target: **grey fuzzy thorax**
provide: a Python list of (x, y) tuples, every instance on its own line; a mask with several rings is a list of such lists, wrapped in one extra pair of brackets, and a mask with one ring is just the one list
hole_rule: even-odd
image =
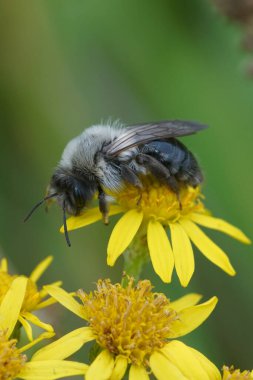
[(119, 174), (119, 168), (116, 163), (111, 160), (106, 160), (102, 152), (103, 147), (109, 144), (121, 134), (124, 129), (117, 127), (117, 129), (113, 126), (96, 125), (89, 128), (68, 143), (63, 152), (58, 168), (73, 173), (86, 176), (89, 180), (97, 180), (104, 186), (112, 190), (118, 190), (121, 186), (121, 180)]

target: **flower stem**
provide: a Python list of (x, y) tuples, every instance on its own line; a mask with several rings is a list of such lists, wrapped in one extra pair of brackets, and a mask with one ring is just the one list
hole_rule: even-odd
[(122, 280), (122, 286), (124, 286), (128, 283), (127, 276), (134, 277), (135, 281), (139, 280), (143, 267), (149, 260), (149, 257), (147, 249), (146, 237), (146, 233), (143, 233), (142, 229), (135, 237), (133, 241), (124, 254), (124, 265), (123, 270), (126, 276)]

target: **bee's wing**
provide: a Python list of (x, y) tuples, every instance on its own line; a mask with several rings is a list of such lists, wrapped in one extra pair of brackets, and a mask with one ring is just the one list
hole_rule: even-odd
[(198, 131), (206, 128), (207, 126), (196, 123), (197, 122), (185, 121), (174, 120), (172, 121), (168, 121), (154, 122), (145, 124), (141, 124), (129, 126), (125, 132), (104, 148), (104, 153), (108, 156), (115, 156), (124, 151), (130, 148), (135, 146), (144, 144), (148, 142), (160, 139), (164, 139), (188, 135), (198, 132)]

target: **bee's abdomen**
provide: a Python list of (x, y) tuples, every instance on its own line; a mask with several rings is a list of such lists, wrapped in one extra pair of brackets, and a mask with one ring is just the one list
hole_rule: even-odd
[(188, 184), (192, 186), (196, 186), (203, 181), (203, 177), (201, 171), (197, 162), (193, 155), (182, 143), (175, 139), (169, 139), (166, 141), (153, 141), (144, 145), (140, 150), (143, 154), (153, 157), (167, 168), (171, 176), (175, 177), (176, 180), (180, 183)]

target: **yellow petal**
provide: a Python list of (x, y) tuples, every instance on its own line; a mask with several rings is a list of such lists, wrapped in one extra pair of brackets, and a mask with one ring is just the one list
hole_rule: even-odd
[(189, 220), (184, 219), (180, 222), (187, 234), (200, 251), (212, 262), (216, 265), (222, 269), (231, 276), (235, 275), (235, 271), (230, 262), (227, 255), (223, 251), (223, 250), (216, 245), (197, 225)]
[(191, 213), (191, 220), (192, 220), (196, 223), (208, 228), (220, 231), (225, 233), (233, 238), (238, 240), (243, 243), (247, 244), (251, 243), (250, 239), (238, 228), (223, 220), (218, 218), (214, 218), (214, 217), (202, 214), (193, 213), (192, 215)]
[(51, 263), (53, 259), (53, 257), (52, 256), (48, 256), (48, 257), (38, 264), (32, 272), (30, 276), (30, 279), (36, 283), (37, 281), (46, 270)]
[(156, 351), (150, 356), (150, 360), (149, 363), (152, 370), (154, 374), (156, 379), (161, 380), (188, 380), (188, 378), (184, 376), (180, 370), (174, 365), (161, 353), (157, 351)]
[(0, 329), (6, 331), (6, 336), (9, 337), (12, 333), (18, 320), (18, 319), (23, 302), (26, 291), (27, 283), (28, 279), (20, 276), (13, 281), (2, 302), (0, 306)]
[(143, 366), (131, 365), (129, 373), (129, 380), (149, 380), (149, 376), (146, 370)]
[(114, 359), (112, 355), (107, 350), (103, 350), (96, 358), (89, 367), (86, 374), (86, 380), (108, 380), (110, 377), (112, 373), (114, 366)]
[(130, 244), (137, 232), (142, 222), (143, 218), (143, 214), (134, 209), (129, 211), (123, 215), (114, 228), (110, 237), (108, 245), (107, 256), (107, 261), (108, 265), (113, 266), (116, 260), (125, 250)]
[(189, 348), (195, 356), (199, 362), (202, 367), (208, 375), (210, 380), (221, 380), (221, 376), (220, 372), (214, 364), (201, 353), (198, 351), (190, 347)]
[(198, 360), (188, 346), (178, 341), (174, 340), (161, 349), (160, 352), (162, 352), (170, 362), (178, 368), (187, 379), (192, 380), (210, 380), (208, 375), (201, 365)]
[(218, 301), (217, 297), (212, 297), (211, 299), (201, 304), (195, 306), (191, 306), (182, 310), (178, 314), (178, 319), (173, 322), (169, 336), (171, 338), (176, 338), (187, 334), (195, 329), (203, 323), (207, 319), (214, 309)]
[[(79, 216), (73, 216), (67, 219), (67, 228), (70, 232), (70, 230), (74, 230), (94, 223), (103, 218), (100, 211), (98, 207), (87, 210), (86, 212)], [(64, 226), (61, 226), (60, 231), (62, 233), (64, 233)]]
[[(40, 299), (41, 299), (45, 298), (48, 294), (45, 288), (44, 288), (39, 291)], [(62, 285), (62, 281), (56, 281), (54, 282), (46, 285), (49, 286), (56, 286), (61, 287)], [(37, 307), (36, 308), (37, 310)]]
[(151, 259), (153, 267), (155, 271), (160, 277), (164, 282), (170, 282), (174, 265), (173, 253), (171, 247), (168, 237), (163, 227), (160, 222), (154, 221), (150, 221), (148, 225), (147, 236), (148, 245)]
[(190, 293), (174, 301), (170, 302), (170, 307), (176, 311), (178, 312), (185, 308), (196, 305), (200, 300), (202, 297), (202, 295), (195, 293)]
[[(86, 210), (79, 216), (73, 216), (67, 219), (67, 229), (70, 230), (74, 230), (94, 223), (98, 221), (98, 220), (102, 220), (102, 215), (99, 209), (99, 207), (97, 207), (90, 209)], [(120, 207), (115, 205), (111, 205), (110, 208), (109, 212), (109, 216), (115, 215), (122, 212), (123, 211)], [(63, 225), (60, 229), (60, 233), (64, 233), (64, 227)]]
[(171, 236), (174, 258), (175, 264), (175, 268), (182, 286), (185, 287), (187, 286), (194, 272), (195, 267), (193, 251), (192, 248), (191, 243), (186, 233), (179, 223), (170, 223)]
[(54, 332), (45, 332), (41, 334), (36, 338), (26, 345), (18, 349), (20, 353), (26, 351), (43, 340), (52, 338), (55, 334)]
[(43, 322), (35, 315), (29, 312), (22, 312), (22, 317), (26, 319), (35, 325), (42, 328), (43, 329), (49, 332), (53, 332), (54, 331), (53, 327), (49, 324)]
[(56, 359), (58, 360), (67, 358), (77, 351), (87, 342), (95, 339), (93, 333), (89, 327), (82, 327), (71, 332), (65, 335), (61, 338), (50, 344), (42, 348), (35, 353), (32, 358), (32, 361), (38, 360), (40, 361), (45, 360)]
[(52, 297), (49, 297), (48, 299), (42, 302), (39, 303), (39, 305), (38, 303), (34, 309), (35, 310), (39, 310), (43, 308), (45, 308), (52, 305), (53, 304), (54, 304), (58, 301)]
[(73, 312), (75, 314), (84, 319), (84, 317), (83, 306), (76, 301), (71, 295), (61, 288), (51, 285), (49, 285), (44, 287), (48, 293), (49, 294), (53, 297), (60, 303), (69, 310)]
[(2, 258), (1, 262), (0, 263), (0, 271), (7, 272), (8, 270), (8, 263), (6, 258)]
[(86, 373), (88, 367), (86, 364), (75, 362), (70, 361), (54, 360), (46, 360), (48, 361), (43, 361), (29, 362), (25, 363), (25, 365), (22, 369), (18, 376), (18, 378), (29, 380), (52, 380), (62, 378), (66, 378), (67, 376), (82, 375)]
[(124, 377), (127, 367), (128, 363), (126, 358), (122, 356), (117, 356), (115, 362), (114, 367), (112, 373), (110, 377), (110, 380), (120, 380)]
[(18, 319), (21, 324), (24, 328), (26, 334), (30, 342), (31, 341), (33, 340), (33, 338), (32, 328), (29, 322), (24, 318), (23, 318), (20, 314)]

